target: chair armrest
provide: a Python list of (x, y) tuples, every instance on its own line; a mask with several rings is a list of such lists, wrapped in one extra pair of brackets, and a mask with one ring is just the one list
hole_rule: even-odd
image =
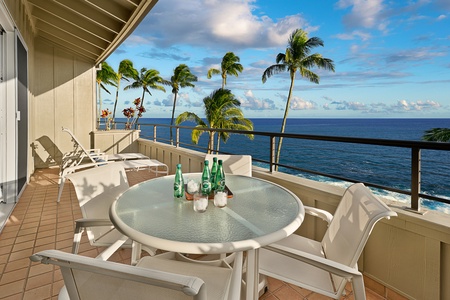
[(76, 226), (77, 227), (86, 227), (105, 226), (113, 226), (113, 225), (110, 219), (77, 219), (79, 220), (75, 220)]
[(313, 216), (318, 217), (330, 224), (332, 219), (333, 219), (333, 215), (327, 211), (320, 209), (308, 206), (304, 206), (305, 212), (306, 213)]
[(101, 166), (105, 164), (112, 163), (114, 163), (111, 161), (101, 161), (94, 163), (90, 163), (82, 164), (74, 166), (67, 167), (63, 170), (62, 175), (63, 176), (74, 172), (78, 170), (88, 168)]
[(40, 262), (44, 264), (51, 264), (59, 266), (62, 268), (78, 269), (123, 279), (157, 286), (170, 289), (182, 291), (187, 295), (192, 296), (200, 294), (199, 299), (206, 299), (206, 290), (204, 286), (204, 281), (197, 277), (165, 272), (165, 271), (150, 269), (112, 262), (107, 262), (100, 259), (93, 258), (67, 253), (57, 250), (44, 250), (30, 256), (30, 260), (34, 262)]
[(353, 278), (362, 277), (362, 273), (355, 269), (340, 263), (327, 259), (326, 258), (302, 251), (275, 244), (272, 244), (264, 247), (266, 249), (289, 257), (303, 262), (309, 264), (337, 275), (341, 277), (348, 278)]

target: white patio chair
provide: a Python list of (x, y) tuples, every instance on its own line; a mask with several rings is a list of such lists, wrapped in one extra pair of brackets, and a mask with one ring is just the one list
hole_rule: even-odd
[(169, 171), (167, 165), (155, 159), (151, 159), (140, 153), (131, 153), (107, 154), (103, 153), (98, 149), (87, 149), (81, 144), (73, 133), (67, 128), (62, 127), (62, 130), (70, 135), (74, 146), (73, 150), (64, 154), (61, 165), (60, 165), (58, 194), (57, 201), (59, 203), (61, 197), (67, 175), (78, 171), (101, 166), (111, 163), (119, 164), (126, 170), (136, 170), (147, 169), (157, 175), (162, 174), (167, 176)]
[(398, 215), (389, 209), (385, 204), (372, 194), (370, 190), (361, 183), (350, 185), (345, 192), (334, 215), (322, 210), (305, 206), (305, 211), (310, 214), (321, 218), (330, 224), (321, 242), (302, 237), (294, 234), (278, 242), (265, 247), (260, 250), (259, 259), (260, 274), (266, 275), (335, 299), (340, 298), (348, 281), (352, 282), (354, 299), (365, 299), (365, 293), (363, 277), (357, 266), (357, 262), (375, 224), (382, 218), (387, 218)]
[[(36, 253), (29, 258), (33, 261), (60, 266), (65, 285), (60, 291), (58, 299), (108, 300), (123, 299), (171, 299), (195, 299), (199, 300), (224, 299), (240, 299), (240, 290), (239, 285), (240, 275), (226, 264), (219, 266), (207, 266), (199, 264), (192, 264), (175, 260), (168, 260), (157, 256), (153, 257), (146, 256), (139, 260), (136, 266), (132, 266), (63, 252), (58, 250), (47, 250)], [(238, 286), (238, 290), (233, 290), (234, 286)]]
[(249, 155), (222, 155), (208, 154), (205, 156), (205, 160), (209, 160), (212, 166), (213, 157), (217, 157), (219, 161), (219, 159), (223, 161), (223, 167), (225, 173), (235, 174), (239, 175), (252, 176), (252, 157)]
[[(109, 218), (109, 209), (113, 201), (122, 193), (129, 188), (127, 177), (124, 168), (119, 164), (113, 163), (102, 167), (89, 169), (84, 171), (70, 174), (66, 176), (73, 184), (80, 207), (83, 219), (76, 220), (72, 253), (77, 254), (82, 234), (85, 230), (89, 241), (92, 246), (103, 247), (108, 247), (115, 243), (117, 246), (110, 249), (111, 253), (105, 253), (108, 257), (120, 247), (137, 247), (133, 253), (132, 262), (135, 262), (140, 256), (140, 246), (127, 240), (128, 238), (115, 229)], [(142, 248), (154, 256), (156, 249), (146, 247)]]

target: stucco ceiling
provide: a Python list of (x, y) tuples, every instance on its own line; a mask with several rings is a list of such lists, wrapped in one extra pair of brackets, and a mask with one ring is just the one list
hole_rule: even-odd
[(96, 63), (103, 61), (112, 52), (118, 47), (147, 14), (158, 0), (27, 0), (32, 26), (37, 38), (45, 39)]

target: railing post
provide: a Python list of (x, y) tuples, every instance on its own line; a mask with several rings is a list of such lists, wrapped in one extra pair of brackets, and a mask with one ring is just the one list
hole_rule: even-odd
[(420, 148), (411, 148), (412, 149), (411, 166), (411, 209), (417, 211), (419, 211), (420, 207), (419, 206), (419, 197), (421, 181), (421, 152)]
[(157, 140), (156, 133), (157, 135), (157, 128), (155, 124), (153, 127), (153, 141), (156, 142)]
[(176, 147), (179, 147), (180, 145), (180, 128), (177, 127), (176, 130)]
[(275, 136), (270, 136), (270, 172), (273, 172), (274, 168), (275, 152)]

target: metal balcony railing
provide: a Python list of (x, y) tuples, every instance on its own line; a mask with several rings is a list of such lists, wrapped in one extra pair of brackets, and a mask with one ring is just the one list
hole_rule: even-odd
[[(378, 189), (410, 196), (412, 210), (420, 211), (421, 198), (442, 203), (450, 204), (450, 143), (361, 138), (342, 137), (268, 132), (210, 129), (205, 129), (205, 137), (201, 137), (202, 142), (195, 146), (191, 142), (190, 134), (194, 127), (186, 126), (173, 126), (173, 141), (169, 140), (170, 125), (162, 124), (141, 124), (141, 137), (160, 142), (171, 144), (177, 147), (182, 147), (206, 152), (208, 139), (206, 131), (227, 132), (233, 135), (226, 144), (221, 143), (220, 154), (249, 154), (258, 166), (265, 167), (272, 173), (277, 165), (279, 171), (295, 174), (301, 174), (305, 177), (312, 176), (321, 176), (339, 181), (356, 182), (362, 182), (366, 185)], [(275, 163), (275, 149), (279, 137), (283, 137), (283, 144), (279, 164)], [(252, 142), (242, 135), (253, 134), (255, 138)]]

